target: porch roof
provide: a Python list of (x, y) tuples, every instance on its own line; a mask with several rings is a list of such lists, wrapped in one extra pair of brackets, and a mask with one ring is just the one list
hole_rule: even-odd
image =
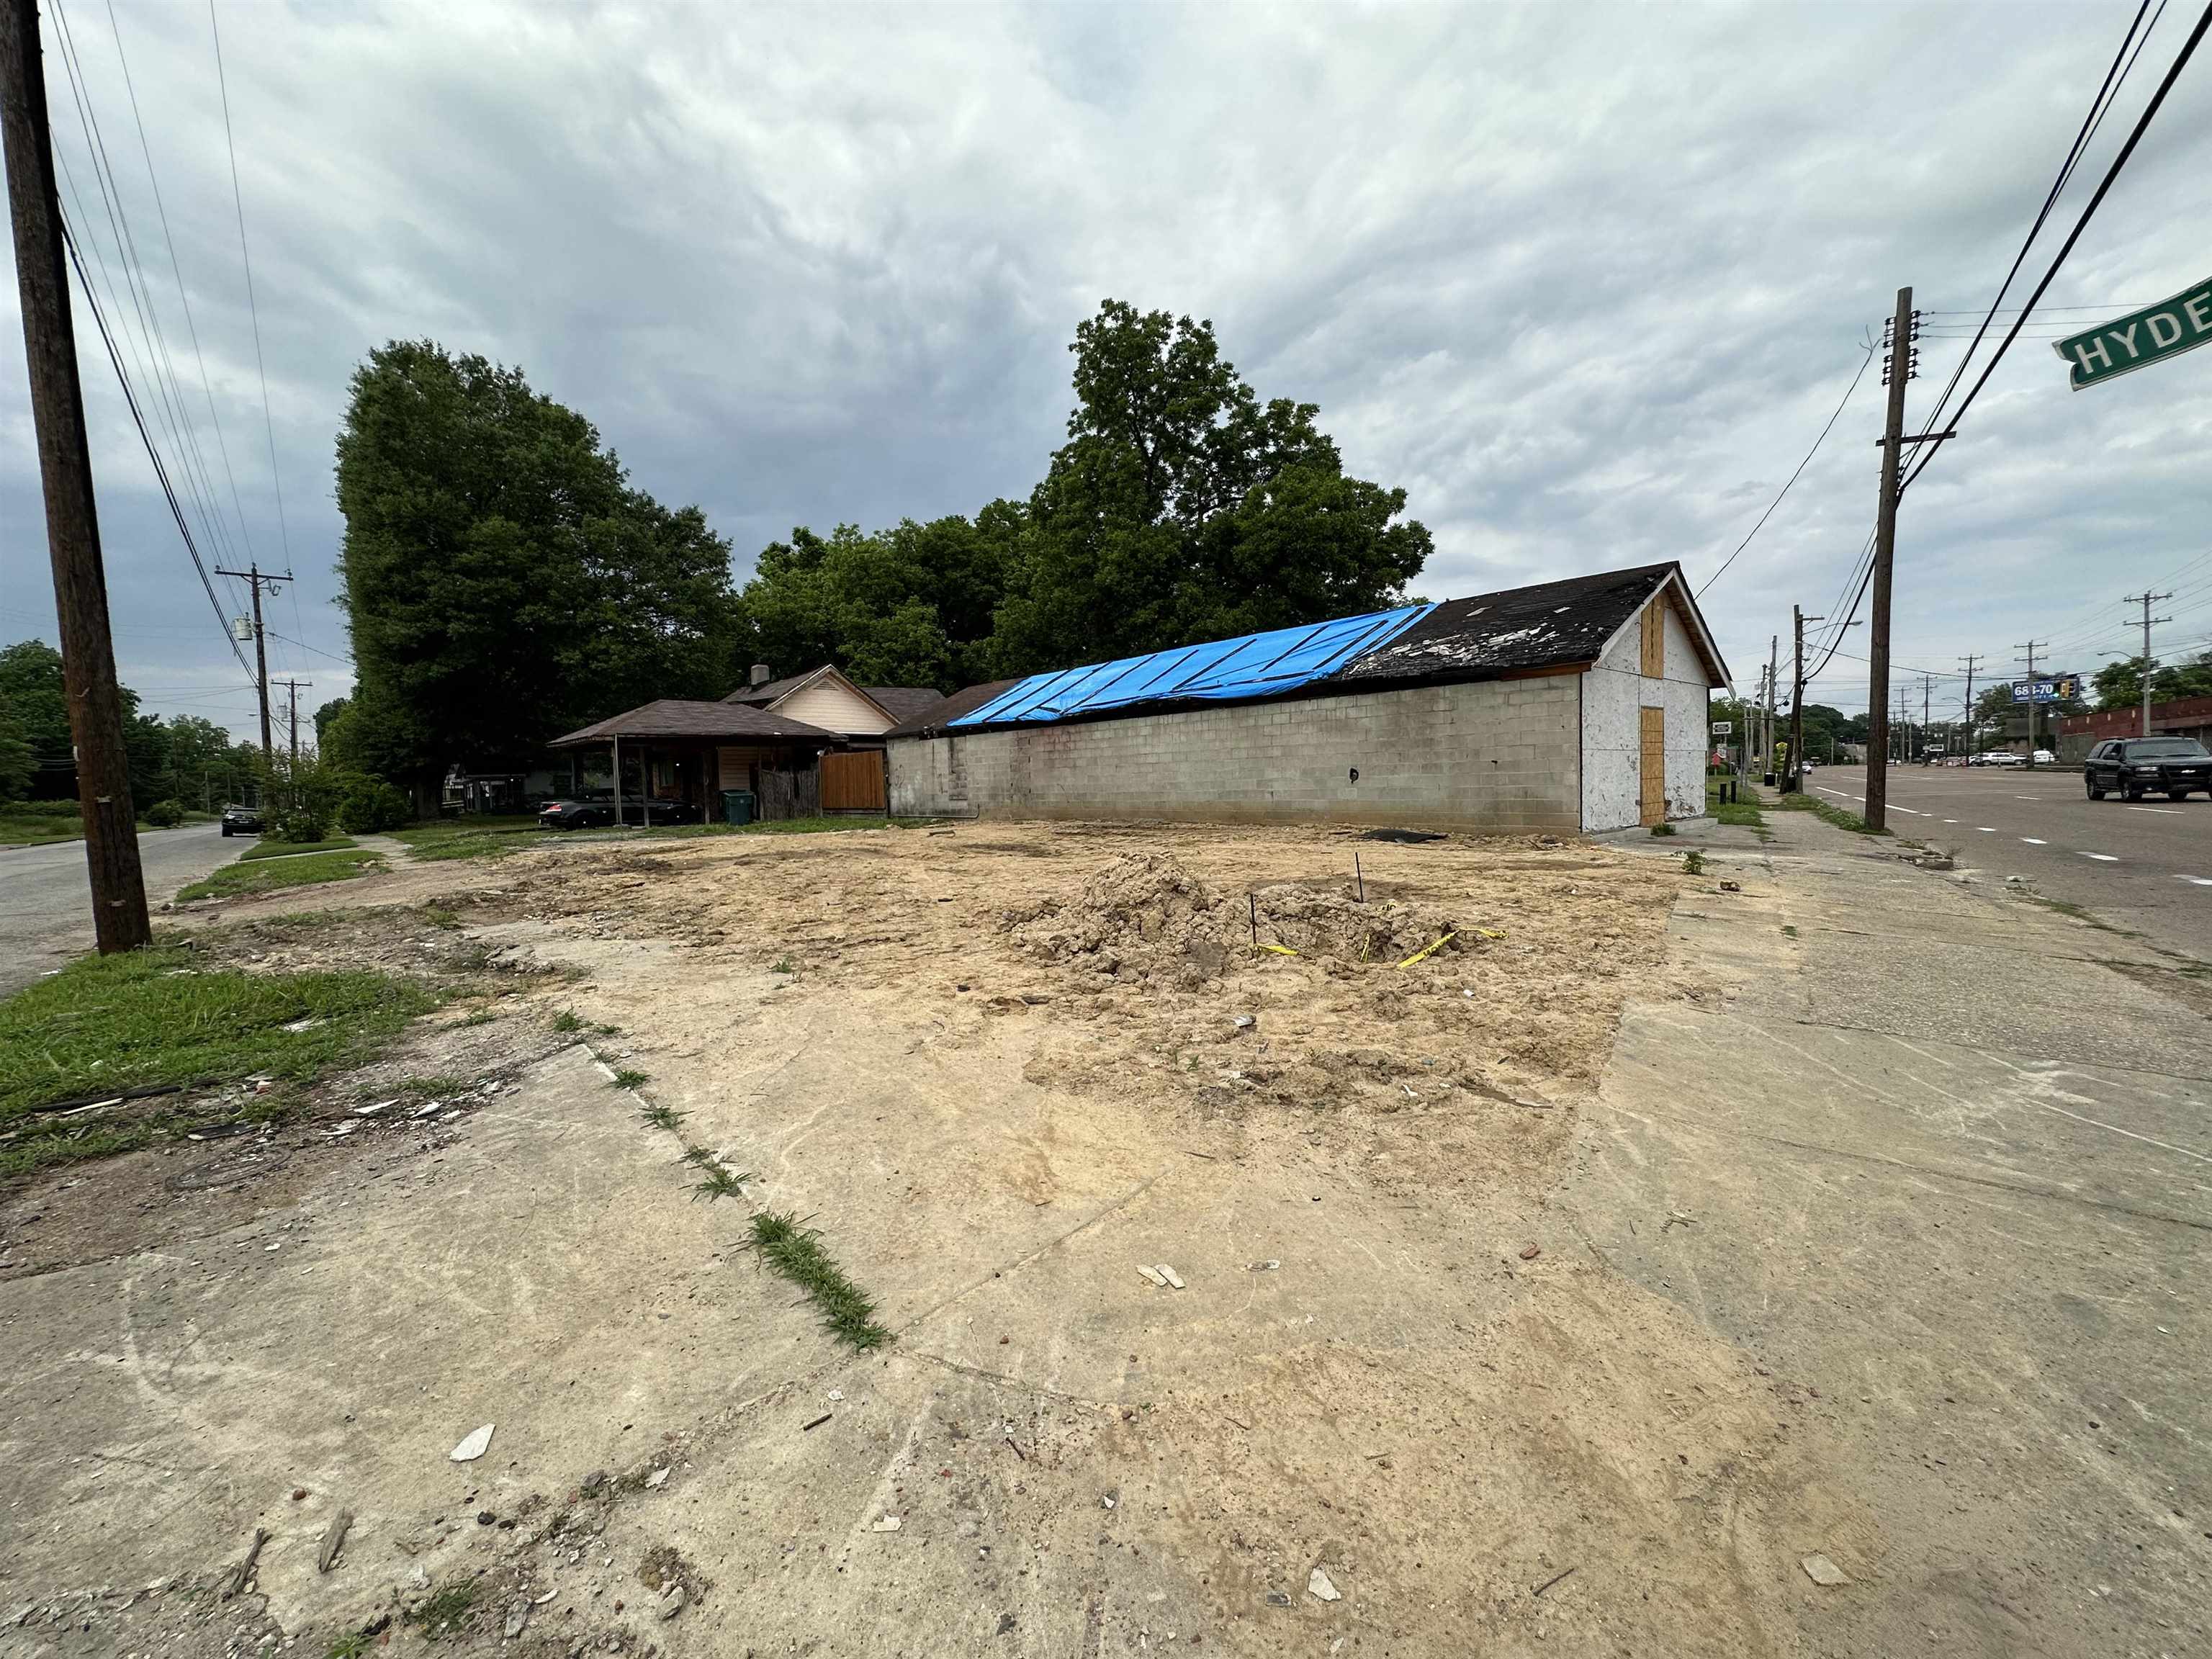
[(549, 746), (557, 749), (607, 743), (617, 738), (633, 739), (688, 739), (699, 742), (819, 744), (834, 745), (842, 742), (839, 735), (806, 723), (770, 714), (748, 705), (671, 699), (653, 702), (555, 738)]

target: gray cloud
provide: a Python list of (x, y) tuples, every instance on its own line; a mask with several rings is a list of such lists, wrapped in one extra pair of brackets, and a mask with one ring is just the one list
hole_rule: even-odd
[[(417, 334), (525, 365), (540, 388), (591, 415), (646, 489), (705, 507), (741, 558), (792, 526), (967, 511), (1034, 483), (1063, 428), (1072, 329), (1107, 294), (1214, 319), (1229, 353), (1262, 392), (1316, 400), (1356, 471), (1407, 487), (1439, 551), (1422, 588), (1437, 596), (1613, 565), (1678, 557), (1700, 581), (1750, 526), (1827, 416), (1901, 281), (1944, 312), (1987, 304), (2125, 25), (2118, 8), (2006, 8), (835, 9), (243, 6), (219, 0), (291, 552), (301, 580), (274, 625), (309, 648), (340, 654), (330, 450), (353, 363), (387, 337)], [(2057, 633), (2081, 665), (2124, 640), (2118, 599), (2197, 557), (2212, 514), (2212, 353), (2077, 396), (2044, 343), (2022, 341), (1905, 507), (1898, 584), (1898, 658), (1935, 666)], [(117, 8), (253, 552), (282, 559), (205, 12), (125, 0)], [(250, 707), (100, 360), (85, 367), (123, 666), (155, 707), (249, 722)], [(1826, 610), (1871, 526), (1881, 388), (1870, 371), (1821, 456), (1707, 604), (1741, 684), (1795, 601)], [(2203, 276), (2212, 71), (2196, 66), (2048, 297), (2068, 306), (2154, 299)], [(52, 631), (12, 281), (0, 335), (0, 636)], [(104, 11), (80, 0), (67, 13), (171, 343), (183, 325)], [(2167, 24), (2091, 156), (2100, 172), (2183, 32)], [(82, 189), (93, 176), (57, 60), (49, 64), (62, 147)], [(281, 641), (279, 656), (326, 695), (345, 689), (343, 665)], [(2181, 600), (2173, 641), (2212, 637), (2211, 588)], [(1914, 407), (1925, 410), (1962, 342), (1930, 340)], [(1852, 707), (1856, 665), (1840, 658), (1814, 696)], [(193, 415), (230, 513), (204, 403)]]

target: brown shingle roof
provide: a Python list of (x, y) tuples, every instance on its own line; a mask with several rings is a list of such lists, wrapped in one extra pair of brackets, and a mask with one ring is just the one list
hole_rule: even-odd
[(627, 738), (689, 738), (720, 741), (787, 741), (795, 743), (839, 743), (841, 736), (801, 721), (778, 717), (743, 704), (660, 699), (556, 738), (550, 746), (561, 747), (605, 742), (617, 736)]
[(1021, 682), (1016, 678), (976, 684), (935, 700), (883, 735), (890, 738), (917, 736), (981, 707)]
[(870, 686), (863, 689), (868, 696), (880, 705), (896, 724), (902, 724), (917, 716), (943, 700), (941, 694), (931, 687)]

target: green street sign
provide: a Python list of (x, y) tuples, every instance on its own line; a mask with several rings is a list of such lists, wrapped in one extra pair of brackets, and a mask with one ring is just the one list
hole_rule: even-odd
[(2212, 342), (2212, 280), (2206, 281), (2160, 304), (2100, 325), (2091, 331), (2055, 342), (2054, 349), (2069, 366), (2069, 386), (2078, 391)]

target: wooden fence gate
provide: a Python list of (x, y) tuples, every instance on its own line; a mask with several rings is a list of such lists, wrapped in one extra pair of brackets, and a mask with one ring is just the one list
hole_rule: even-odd
[(819, 816), (822, 805), (818, 769), (810, 766), (801, 769), (786, 770), (763, 764), (759, 769), (758, 813), (762, 821), (781, 821)]
[(828, 753), (821, 757), (820, 805), (823, 811), (886, 811), (888, 802), (884, 752), (869, 750)]

